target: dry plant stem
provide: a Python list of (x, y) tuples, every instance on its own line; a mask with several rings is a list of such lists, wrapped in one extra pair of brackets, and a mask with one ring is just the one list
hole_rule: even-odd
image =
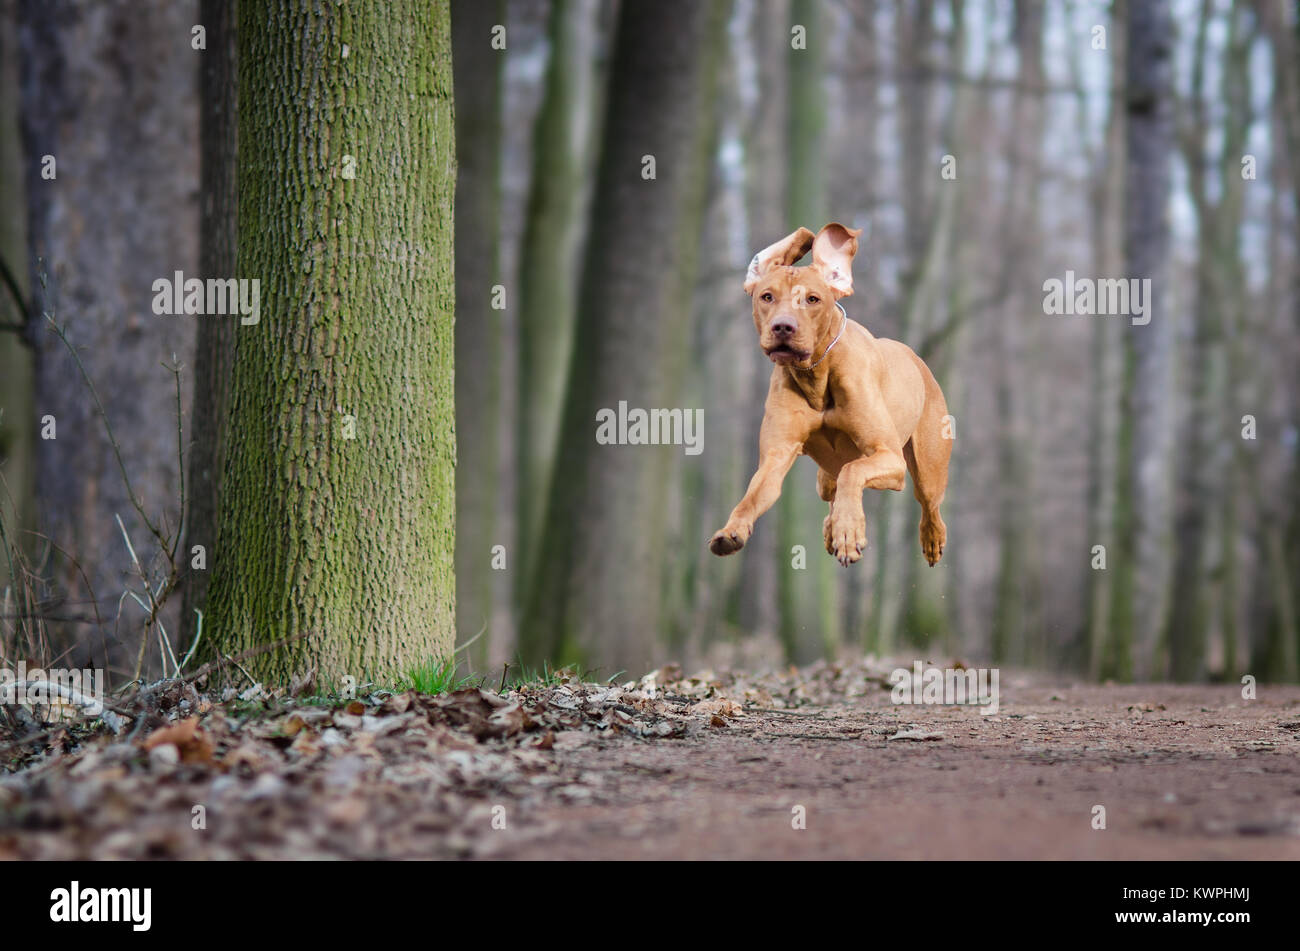
[(186, 498), (183, 424), (181, 396), (181, 366), (173, 353), (173, 363), (168, 369), (172, 372), (175, 384), (175, 397), (177, 428), (177, 451), (180, 505), (180, 518), (171, 547), (167, 552), (169, 561), (173, 562), (173, 571), (176, 551), (184, 534), (187, 511)]
[(255, 647), (228, 658), (219, 656), (219, 659), (205, 664), (192, 673), (181, 678), (181, 682), (189, 683), (229, 663), (233, 664), (266, 653), (308, 636), (313, 632), (306, 631), (268, 644)]
[[(177, 575), (174, 559), (171, 559), (171, 573), (160, 588), (156, 596), (152, 589), (146, 573), (136, 554), (119, 516), (115, 516), (134, 567), (149, 599), (149, 604), (145, 605), (138, 597), (128, 590), (142, 607), (146, 607), (149, 612), (141, 639), (141, 646), (138, 654), (136, 667), (133, 679), (139, 680), (148, 643), (148, 634), (157, 622), (158, 614), (173, 589)], [(166, 659), (171, 646), (160, 641), (161, 661), (166, 675)], [(159, 624), (160, 638), (163, 637), (161, 624)]]
[(168, 578), (160, 599), (154, 600), (151, 595), (152, 606), (149, 616), (146, 621), (133, 680), (137, 682), (140, 680), (145, 652), (148, 641), (148, 632), (156, 622), (158, 614), (174, 587), (175, 575), (174, 569), (172, 576)]
[(258, 683), (241, 664), (233, 660), (229, 660), (248, 680), (253, 687), (257, 687)]
[[(178, 582), (178, 572), (174, 557), (182, 537), (185, 516), (184, 445), (180, 374), (181, 368), (174, 356), (172, 366), (166, 367), (173, 375), (175, 384), (177, 427), (177, 448), (180, 484), (180, 522), (173, 537), (168, 538), (147, 514), (131, 483), (117, 440), (97, 389), (91, 380), (78, 353), (68, 339), (65, 330), (48, 311), (44, 316), (50, 327), (72, 357), (85, 384), (93, 399), (112, 449), (127, 493), (136, 512), (157, 541), (169, 564), (169, 575), (155, 594), (148, 577), (136, 554), (119, 515), (117, 520), (133, 562), (149, 600), (149, 615), (141, 635), (141, 643), (133, 679), (139, 681), (143, 668), (150, 632), (158, 621), (159, 613)], [(169, 643), (160, 644), (161, 660), (165, 671), (167, 654), (172, 653), (173, 666), (176, 662)], [(160, 638), (165, 636), (159, 624)], [(181, 673), (177, 665), (175, 674)]]
[(24, 300), (15, 277), (5, 261), (0, 258), (0, 277), (12, 298), (20, 319), (18, 323), (11, 324), (5, 323), (0, 325), (0, 330), (16, 333), (29, 348), (33, 345), (30, 336), (30, 328), (27, 323), (28, 315), (33, 312), (30, 302)]
[(195, 636), (190, 648), (180, 662), (177, 668), (177, 676), (181, 676), (184, 666), (188, 664), (195, 652), (201, 639), (203, 626), (203, 616), (201, 611), (194, 609), (198, 618)]
[[(60, 555), (70, 564), (74, 566), (80, 576), (89, 596), (89, 602), (94, 612), (94, 618), (86, 621), (95, 625), (97, 630), (102, 630), (105, 621), (99, 611), (97, 598), (92, 585), (83, 567), (77, 559), (47, 536), (42, 533), (34, 531), (27, 532), (39, 539)], [(107, 645), (105, 645), (105, 667), (109, 667), (107, 655)]]

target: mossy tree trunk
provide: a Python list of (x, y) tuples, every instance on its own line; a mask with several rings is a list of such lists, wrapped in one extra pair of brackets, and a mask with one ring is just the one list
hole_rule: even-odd
[(526, 663), (539, 664), (543, 660), (580, 661), (608, 676), (622, 669), (639, 674), (657, 656), (662, 612), (665, 476), (667, 453), (682, 453), (682, 446), (596, 445), (596, 413), (603, 409), (682, 407), (673, 382), (679, 379), (690, 334), (689, 306), (710, 157), (715, 57), (709, 55), (723, 28), (725, 9), (721, 3), (677, 0), (659, 3), (629, 3), (620, 8), (602, 153), (593, 202), (594, 213), (580, 288), (574, 351), (556, 468), (544, 523), (547, 557), (538, 561), (521, 621), (521, 652)]
[[(789, 476), (774, 513), (778, 532), (777, 570), (781, 642), (791, 661), (806, 662), (817, 655), (832, 657), (841, 637), (839, 599), (842, 576), (836, 563), (825, 553), (821, 527), (828, 508), (816, 491), (816, 465), (810, 460), (798, 462)], [(832, 217), (827, 208), (826, 159), (827, 132), (826, 99), (823, 87), (823, 68), (831, 20), (814, 0), (793, 0), (790, 9), (787, 84), (786, 146), (789, 175), (787, 193), (787, 220), (781, 234), (803, 226), (816, 232)], [(798, 26), (805, 30), (806, 45), (796, 46), (793, 41)], [(803, 546), (802, 568), (795, 567), (795, 546)]]
[[(789, 84), (787, 76), (790, 63), (789, 0), (771, 0), (750, 9), (750, 36), (756, 61), (757, 101), (744, 121), (746, 248), (752, 254), (794, 229), (788, 225), (786, 196), (788, 180), (786, 137)], [(778, 558), (779, 511), (774, 511), (752, 536), (738, 565), (737, 579), (728, 596), (727, 618), (739, 631), (766, 636), (779, 633), (778, 572), (789, 569), (789, 558)], [(758, 350), (750, 317), (751, 301), (743, 296), (738, 299), (734, 316), (743, 331), (743, 347), (735, 353), (751, 353), (756, 369), (746, 380), (743, 401), (750, 411), (744, 425), (740, 471), (727, 487), (722, 500), (723, 519), (735, 503), (736, 493), (743, 490), (758, 461), (758, 445), (764, 404), (770, 383), (771, 366)], [(740, 284), (733, 274), (732, 293), (739, 293)], [(735, 559), (722, 559), (723, 566)]]
[[(28, 532), (34, 527), (32, 464), (36, 431), (33, 422), (33, 351), (31, 346), (33, 314), (14, 297), (30, 300), (26, 244), (26, 204), (23, 183), (23, 159), (19, 129), (19, 73), (17, 57), (16, 0), (0, 1), (0, 258), (6, 270), (5, 283), (11, 286), (0, 286), (0, 473), (5, 489), (0, 494), (0, 570), (0, 592), (11, 583), (10, 562), (3, 552), (4, 545), (23, 550), (31, 549)], [(27, 621), (5, 618), (0, 619), (0, 637), (12, 630), (28, 633)]]
[[(894, 333), (881, 326), (872, 331), (917, 346), (933, 299), (937, 299), (940, 277), (939, 249), (943, 246), (945, 230), (951, 226), (951, 214), (939, 216), (938, 170), (931, 152), (935, 98), (927, 61), (935, 38), (935, 8), (932, 0), (918, 0), (917, 4), (893, 9), (896, 68), (899, 78), (899, 124), (905, 269), (902, 275), (898, 322)], [(915, 503), (908, 488), (901, 493), (879, 493), (876, 534), (868, 539), (874, 549), (875, 571), (865, 643), (868, 650), (889, 654), (899, 642), (900, 617), (906, 603), (905, 557), (915, 557), (914, 529)]]
[(589, 145), (595, 89), (595, 16), (589, 0), (555, 0), (550, 11), (549, 35), (551, 48), (545, 92), (535, 126), (532, 175), (521, 254), (516, 448), (518, 463), (515, 587), (521, 598), (544, 542), (539, 532), (554, 464), (573, 339), (583, 205), (591, 163)]
[[(907, 320), (911, 344), (930, 367), (944, 391), (951, 413), (963, 415), (959, 372), (967, 362), (956, 358), (968, 309), (970, 274), (963, 255), (968, 203), (974, 171), (967, 162), (966, 173), (947, 180), (940, 175), (936, 185), (931, 230), (922, 273), (935, 274), (933, 290), (914, 296), (914, 319)], [(902, 562), (902, 608), (898, 633), (905, 643), (923, 648), (948, 647), (953, 638), (952, 614), (956, 606), (956, 583), (962, 563), (956, 556), (936, 572), (927, 565), (912, 530), (918, 511), (910, 481), (901, 494), (879, 493), (896, 514), (902, 509), (901, 551), (895, 556)], [(971, 104), (977, 99), (971, 83), (960, 83), (946, 106), (937, 143), (939, 155), (970, 155), (971, 144)], [(952, 27), (946, 38), (948, 68), (958, 75), (965, 75), (969, 35), (963, 0), (953, 0), (951, 5)], [(944, 504), (952, 525), (956, 520), (961, 492), (959, 445), (955, 447)], [(1038, 133), (1028, 128), (1023, 135), (1024, 142), (1038, 142)]]
[(406, 0), (384, 5), (321, 6), (308, 0), (240, 0), (237, 44), (239, 65), (238, 250), (240, 278), (261, 280), (261, 323), (237, 328), (227, 448), (220, 502), (220, 526), (205, 626), (225, 655), (288, 637), (292, 644), (248, 661), (256, 676), (279, 683), (312, 667), (326, 684), (348, 677), (390, 683), (410, 666), (452, 650), (454, 634), (453, 197), (455, 177), (449, 6), (446, 0)]
[[(881, 295), (878, 280), (879, 249), (870, 230), (874, 211), (881, 199), (882, 138), (879, 134), (881, 76), (885, 63), (880, 53), (877, 25), (878, 12), (874, 6), (854, 4), (845, 6), (835, 27), (848, 35), (828, 51), (828, 71), (839, 89), (838, 101), (846, 104), (828, 129), (826, 154), (828, 210), (831, 218), (850, 225), (868, 227), (853, 267), (855, 295), (846, 307), (855, 320), (878, 330), (877, 315)], [(843, 574), (842, 595), (843, 638), (848, 645), (859, 648), (865, 638), (866, 622), (871, 602), (877, 539), (871, 537), (862, 562)], [(834, 23), (834, 14), (823, 10), (823, 16)], [(880, 503), (869, 500), (866, 512)]]

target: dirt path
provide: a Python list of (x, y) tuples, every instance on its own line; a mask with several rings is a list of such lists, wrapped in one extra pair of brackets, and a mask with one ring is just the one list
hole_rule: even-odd
[[(1003, 675), (999, 714), (987, 717), (970, 707), (894, 706), (880, 666), (863, 663), (749, 677), (733, 675), (687, 678), (663, 671), (634, 685), (551, 684), (506, 693), (467, 690), (437, 698), (406, 694), (330, 706), (278, 700), (257, 716), (178, 689), (160, 692), (131, 735), (62, 738), (17, 762), (0, 781), (0, 858), (445, 858), (1300, 859), (1300, 687), (1260, 687), (1258, 700), (1241, 700), (1239, 686), (1073, 686)], [(1105, 807), (1105, 829), (1093, 829), (1096, 806)]]
[[(1160, 859), (1300, 859), (1300, 688), (1270, 688), (1260, 700), (1243, 702), (1236, 687), (1121, 686), (1117, 687), (1005, 687), (1001, 713), (988, 718), (966, 708), (892, 708), (886, 694), (818, 709), (813, 717), (766, 714), (664, 744), (625, 740), (611, 747), (604, 740), (557, 756), (557, 764), (578, 771), (593, 801), (545, 807), (528, 824), (548, 831), (533, 835), (526, 824), (515, 842), (508, 831), (488, 854), (525, 858)], [(909, 727), (944, 734), (939, 740), (888, 740)], [(1093, 808), (1106, 808), (1106, 830), (1092, 830)], [(806, 829), (792, 829), (794, 806), (806, 808)]]

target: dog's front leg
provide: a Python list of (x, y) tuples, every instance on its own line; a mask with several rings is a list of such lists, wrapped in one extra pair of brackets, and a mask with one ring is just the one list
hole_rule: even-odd
[(835, 500), (826, 528), (828, 550), (845, 567), (859, 560), (866, 547), (866, 523), (862, 503), (862, 493), (865, 488), (901, 490), (904, 484), (905, 461), (901, 453), (891, 447), (881, 445), (873, 453), (850, 461), (842, 467), (837, 478)]
[(733, 510), (725, 526), (710, 538), (709, 549), (716, 555), (729, 555), (741, 549), (752, 534), (754, 522), (779, 499), (783, 481), (813, 431), (821, 422), (821, 414), (811, 409), (802, 393), (790, 385), (782, 370), (776, 368), (772, 375), (759, 437), (759, 465), (743, 498)]
[(764, 451), (758, 468), (751, 480), (744, 496), (731, 513), (725, 526), (713, 535), (709, 542), (710, 551), (719, 556), (729, 555), (741, 549), (751, 536), (755, 521), (773, 505), (779, 497), (783, 481), (801, 450), (801, 444), (793, 443), (769, 448)]

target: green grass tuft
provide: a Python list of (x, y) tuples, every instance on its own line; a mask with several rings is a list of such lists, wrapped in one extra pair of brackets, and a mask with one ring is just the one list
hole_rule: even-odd
[(456, 674), (457, 662), (454, 657), (440, 659), (433, 658), (408, 670), (398, 684), (398, 689), (402, 691), (411, 690), (424, 694), (435, 695), (452, 691), (475, 683), (480, 679), (472, 676), (458, 678)]

